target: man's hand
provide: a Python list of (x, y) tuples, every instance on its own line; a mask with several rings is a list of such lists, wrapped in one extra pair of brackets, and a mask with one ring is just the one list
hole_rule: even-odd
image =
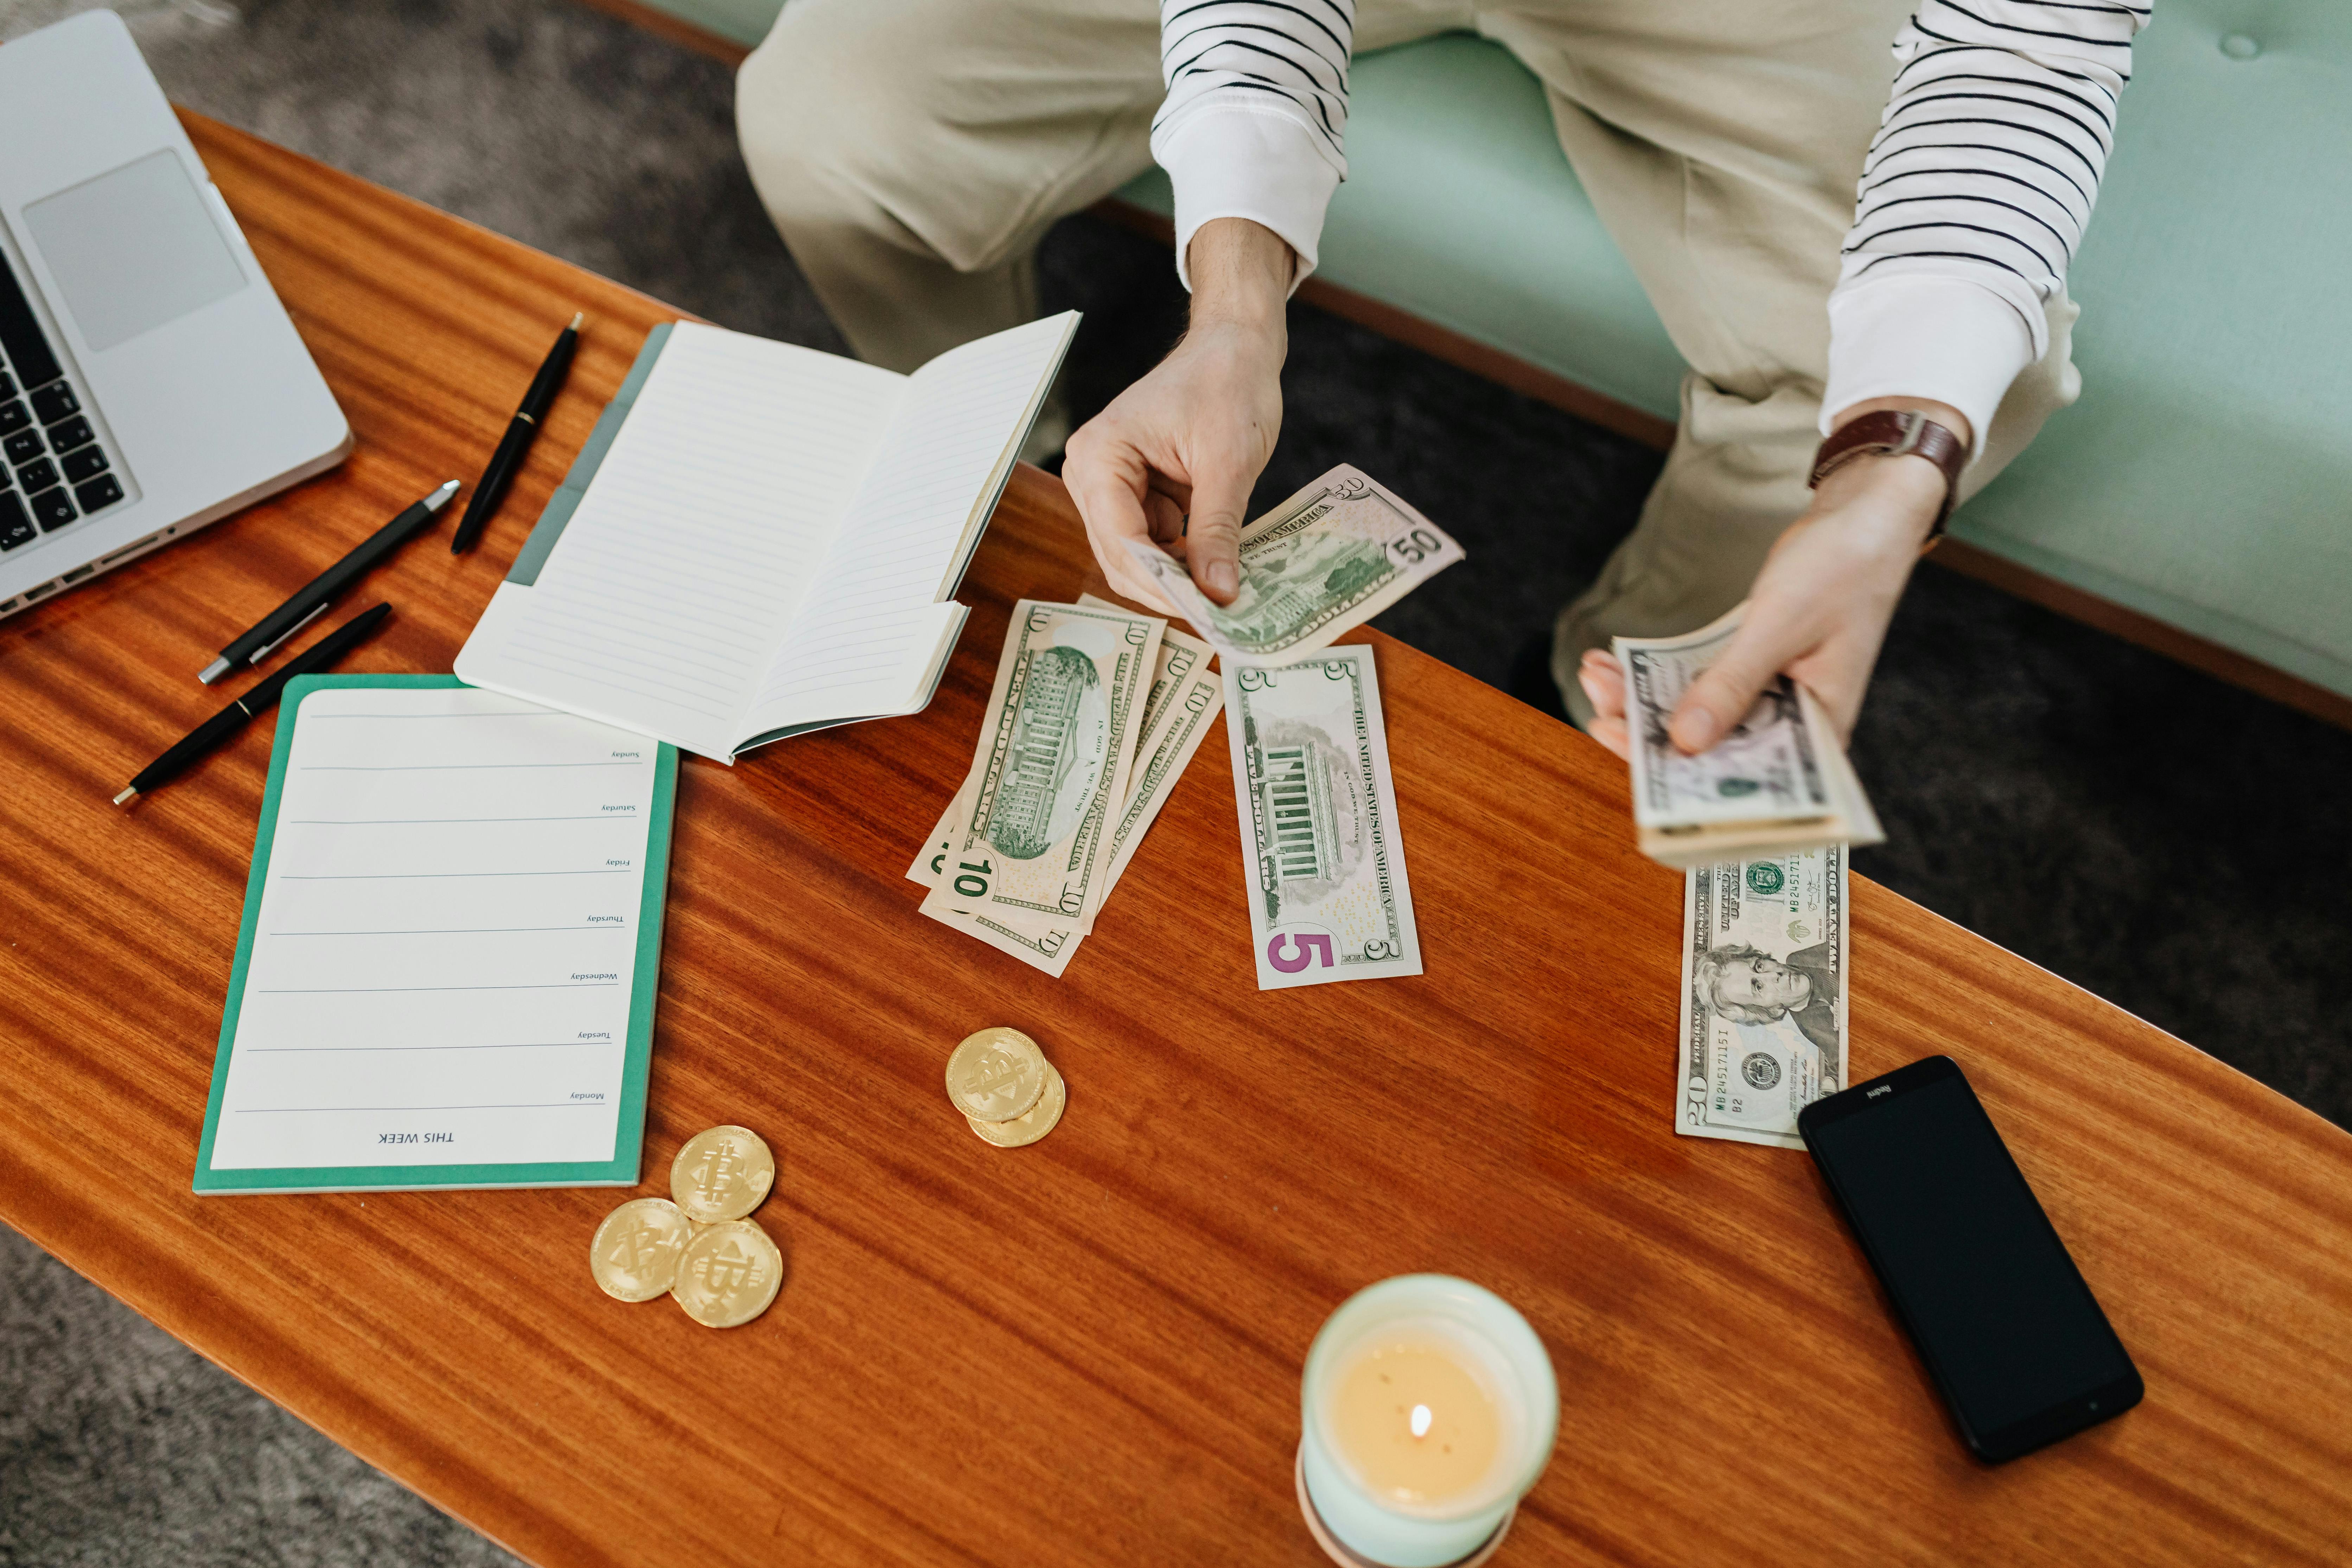
[[(1720, 657), (1687, 690), (1670, 721), (1669, 732), (1677, 749), (1689, 755), (1705, 751), (1744, 716), (1771, 677), (1783, 672), (1815, 693), (1845, 742), (1851, 736), (1887, 625), (1945, 495), (1943, 473), (1925, 458), (1880, 456), (1854, 459), (1823, 480), (1809, 510), (1777, 540), (1756, 580), (1740, 628)], [(1622, 670), (1612, 654), (1594, 648), (1584, 655), (1579, 679), (1597, 714), (1591, 733), (1622, 757), (1629, 752)], [(1841, 412), (1836, 426), (1879, 409), (1917, 409), (1968, 441), (1971, 433), (1965, 416), (1948, 405), (1924, 400), (1892, 398), (1865, 401)]]
[(1192, 240), (1188, 262), (1193, 290), (1189, 331), (1164, 361), (1070, 437), (1062, 476), (1087, 525), (1090, 545), (1113, 589), (1127, 597), (1174, 614), (1120, 541), (1150, 539), (1186, 562), (1194, 580), (1213, 601), (1229, 604), (1239, 588), (1237, 542), (1252, 488), (1273, 451), (1281, 419), (1280, 372), (1287, 347), (1284, 310), (1297, 260), (1286, 242), (1249, 219), (1228, 218), (1202, 225)]

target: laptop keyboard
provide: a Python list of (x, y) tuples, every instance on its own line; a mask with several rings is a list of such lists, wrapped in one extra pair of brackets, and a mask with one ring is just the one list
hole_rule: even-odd
[(5, 258), (0, 258), (0, 553), (12, 551), (119, 502), (125, 495), (110, 457), (84, 413), (61, 363)]

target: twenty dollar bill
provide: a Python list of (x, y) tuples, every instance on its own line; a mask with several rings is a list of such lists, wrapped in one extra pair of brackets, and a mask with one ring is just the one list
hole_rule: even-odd
[(1223, 664), (1223, 687), (1257, 978), (1261, 990), (1423, 973), (1401, 837), (1371, 647), (1351, 644), (1277, 666)]
[(1153, 544), (1130, 541), (1127, 547), (1160, 589), (1227, 660), (1278, 661), (1322, 647), (1391, 605), (1444, 567), (1465, 558), (1460, 544), (1393, 494), (1351, 466), (1342, 464), (1243, 529), (1239, 540), (1240, 584), (1233, 605), (1216, 605), (1194, 584), (1184, 565)]
[(1850, 1082), (1847, 1057), (1849, 951), (1846, 853), (1842, 846), (1695, 867), (1687, 873), (1681, 999), (1679, 1133), (1801, 1149), (1796, 1116), (1805, 1106)]

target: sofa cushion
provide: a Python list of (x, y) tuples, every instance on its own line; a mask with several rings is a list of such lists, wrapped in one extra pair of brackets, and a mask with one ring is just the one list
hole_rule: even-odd
[(644, 0), (649, 8), (667, 14), (720, 37), (749, 47), (757, 46), (772, 28), (784, 0)]
[(2084, 391), (2029, 450), (1956, 518), (1952, 531), (2023, 564), (2352, 696), (2352, 300), (2345, 263), (2352, 242), (2352, 7), (2338, 0), (2166, 0), (2136, 47), (2135, 79), (2124, 97), (2118, 148), (2069, 288), (2084, 307), (2074, 344)]

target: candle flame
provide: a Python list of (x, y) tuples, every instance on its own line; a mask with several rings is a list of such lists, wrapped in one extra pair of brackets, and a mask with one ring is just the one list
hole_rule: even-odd
[(1410, 1424), (1412, 1435), (1417, 1438), (1426, 1436), (1433, 1420), (1432, 1412), (1426, 1405), (1415, 1405), (1411, 1412)]

